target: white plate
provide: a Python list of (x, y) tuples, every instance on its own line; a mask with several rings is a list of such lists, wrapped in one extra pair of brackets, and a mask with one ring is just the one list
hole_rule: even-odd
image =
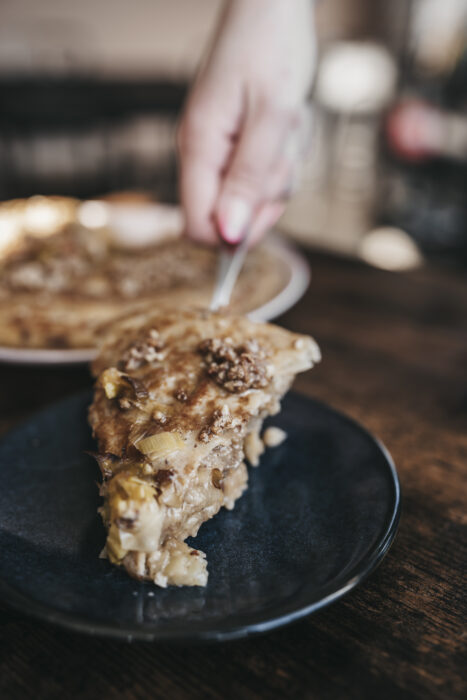
[[(304, 256), (292, 245), (280, 237), (274, 237), (268, 246), (279, 254), (282, 261), (289, 268), (289, 280), (283, 289), (274, 297), (260, 307), (251, 311), (247, 316), (253, 320), (262, 322), (271, 320), (282, 314), (294, 305), (304, 294), (309, 284), (311, 277), (311, 270)], [(86, 363), (92, 361), (96, 355), (96, 349), (45, 349), (0, 347), (0, 362), (7, 363), (29, 365), (65, 365)]]

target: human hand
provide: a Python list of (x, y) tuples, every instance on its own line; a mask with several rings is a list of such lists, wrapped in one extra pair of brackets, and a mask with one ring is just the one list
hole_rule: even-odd
[(313, 23), (310, 0), (228, 0), (213, 45), (190, 94), (178, 134), (180, 169), (180, 194), (185, 214), (187, 234), (200, 242), (215, 243), (221, 237), (229, 243), (238, 243), (250, 228), (252, 241), (256, 240), (277, 221), (284, 209), (284, 199), (291, 185), (296, 167), (304, 147), (303, 136), (306, 129), (305, 100), (310, 85), (314, 63)]

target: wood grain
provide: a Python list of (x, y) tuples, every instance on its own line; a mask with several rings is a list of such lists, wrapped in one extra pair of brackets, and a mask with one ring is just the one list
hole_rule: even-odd
[[(6, 608), (0, 606), (0, 698), (14, 698), (194, 698), (378, 698), (467, 698), (465, 625), (467, 606), (464, 590), (467, 555), (466, 474), (467, 438), (467, 283), (459, 274), (430, 270), (400, 274), (380, 272), (352, 262), (315, 254), (311, 256), (315, 280), (305, 298), (280, 320), (287, 328), (314, 334), (323, 349), (323, 364), (297, 382), (297, 389), (313, 395), (352, 415), (381, 437), (391, 451), (399, 471), (403, 493), (403, 511), (398, 537), (380, 568), (363, 585), (336, 604), (299, 623), (258, 638), (214, 646), (179, 647), (142, 643), (127, 644), (83, 637), (31, 621)], [(0, 429), (4, 430), (42, 405), (91, 384), (85, 369), (27, 369), (0, 367)]]

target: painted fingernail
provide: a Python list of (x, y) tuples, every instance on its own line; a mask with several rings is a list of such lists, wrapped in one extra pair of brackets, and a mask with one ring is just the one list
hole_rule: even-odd
[(231, 244), (235, 244), (242, 240), (245, 234), (251, 219), (252, 213), (251, 205), (243, 199), (236, 197), (232, 197), (224, 201), (221, 207), (218, 219), (220, 234), (225, 241)]

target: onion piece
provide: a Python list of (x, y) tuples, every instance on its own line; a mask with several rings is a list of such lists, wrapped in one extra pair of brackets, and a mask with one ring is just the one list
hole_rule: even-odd
[(137, 449), (143, 454), (146, 455), (150, 454), (154, 456), (164, 456), (181, 449), (186, 445), (178, 433), (174, 432), (161, 432), (145, 438), (139, 441), (136, 445)]
[(120, 537), (120, 533), (118, 528), (115, 524), (111, 524), (109, 531), (109, 534), (106, 541), (106, 549), (109, 560), (113, 563), (117, 564), (121, 562), (126, 555), (127, 551), (122, 545)]

